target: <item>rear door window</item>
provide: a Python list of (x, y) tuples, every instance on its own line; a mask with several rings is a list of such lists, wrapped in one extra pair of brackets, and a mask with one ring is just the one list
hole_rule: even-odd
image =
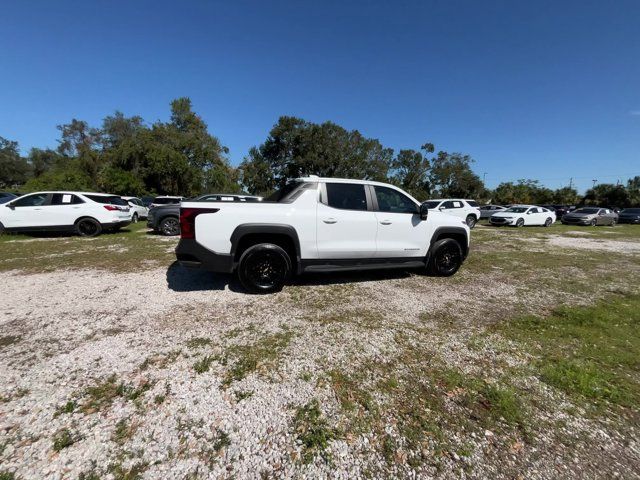
[(358, 210), (367, 211), (367, 203), (365, 191), (365, 186), (362, 184), (336, 183), (326, 183), (327, 198), (327, 205), (333, 208), (351, 210)]
[(85, 203), (77, 196), (72, 194), (58, 193), (52, 194), (51, 205), (67, 205), (78, 204)]

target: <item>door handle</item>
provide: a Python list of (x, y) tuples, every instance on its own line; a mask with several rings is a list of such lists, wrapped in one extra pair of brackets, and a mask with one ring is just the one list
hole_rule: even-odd
[(34, 208), (34, 210), (42, 210), (42, 208)]
[(383, 225), (389, 225), (393, 223), (389, 220), (383, 220), (379, 222)]
[(329, 224), (333, 224), (337, 223), (337, 220), (334, 218), (326, 218), (328, 219), (324, 219), (323, 222)]

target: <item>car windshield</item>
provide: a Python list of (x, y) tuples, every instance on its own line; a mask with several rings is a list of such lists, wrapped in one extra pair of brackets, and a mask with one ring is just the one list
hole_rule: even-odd
[(623, 209), (620, 213), (639, 214), (640, 214), (640, 208), (626, 208), (628, 209)]
[(263, 202), (272, 202), (276, 203), (282, 201), (303, 184), (305, 182), (299, 181), (292, 181), (288, 182), (282, 187), (274, 192), (270, 195), (264, 198)]
[(439, 206), (441, 202), (439, 201), (428, 201), (423, 203), (425, 204), (428, 209), (434, 209), (438, 207), (438, 204)]
[(128, 206), (128, 203), (123, 199), (117, 196), (95, 195), (84, 195), (88, 198), (98, 203), (105, 204), (109, 204), (123, 206)]
[(576, 210), (572, 213), (587, 214), (594, 214), (598, 213), (599, 209), (597, 208), (581, 208)]
[(508, 208), (505, 212), (516, 213), (525, 213), (528, 209), (528, 207), (510, 207), (512, 208)]

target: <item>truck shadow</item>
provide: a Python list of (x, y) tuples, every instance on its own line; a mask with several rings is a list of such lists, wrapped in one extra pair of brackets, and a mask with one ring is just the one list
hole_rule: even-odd
[[(213, 290), (223, 290), (227, 287), (234, 292), (246, 293), (235, 276), (230, 274), (222, 274), (182, 267), (177, 261), (169, 266), (166, 273), (167, 285), (171, 290), (179, 292), (187, 292)], [(407, 278), (416, 273), (416, 270), (399, 270), (360, 271), (333, 273), (308, 273), (290, 279), (285, 287), (290, 286), (317, 286), (342, 284)]]

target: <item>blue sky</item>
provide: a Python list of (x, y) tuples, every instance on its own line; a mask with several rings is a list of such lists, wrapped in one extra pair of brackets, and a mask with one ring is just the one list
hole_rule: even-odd
[(476, 160), (475, 171), (492, 187), (502, 181), (534, 177), (553, 188), (567, 184), (571, 176), (581, 190), (591, 185), (591, 179), (610, 182), (640, 174), (640, 3), (636, 1), (419, 1), (413, 2), (265, 1), (127, 1), (13, 1), (4, 4), (0, 21), (0, 136), (19, 141), (21, 148), (56, 146), (57, 125), (78, 117), (98, 126), (102, 118), (118, 109), (129, 115), (139, 114), (148, 122), (167, 118), (170, 99), (188, 95), (211, 130), (230, 150), (231, 163), (238, 164), (251, 146), (261, 143), (280, 115), (296, 115), (315, 122), (330, 120), (374, 138), (393, 148), (418, 148), (427, 140), (444, 150), (468, 153)]

